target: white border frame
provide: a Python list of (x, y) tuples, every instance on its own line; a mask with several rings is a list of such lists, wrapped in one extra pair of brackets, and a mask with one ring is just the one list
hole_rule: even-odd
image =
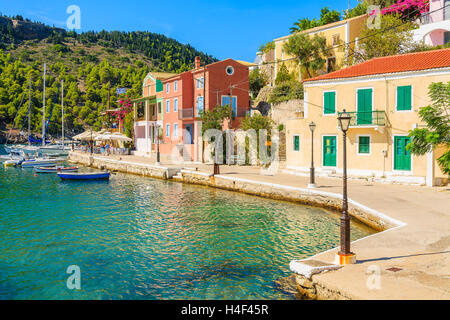
[(175, 80), (174, 83), (174, 92), (177, 92), (178, 90), (178, 80)]
[(171, 125), (170, 124), (166, 124), (166, 132), (165, 136), (166, 138), (170, 138), (171, 136), (171, 131), (170, 133), (171, 127)]
[[(232, 99), (235, 98), (236, 98), (236, 116), (237, 118), (238, 106), (238, 97), (236, 95), (232, 95), (231, 98), (231, 102), (230, 100), (231, 106), (232, 108)], [(222, 106), (222, 98), (225, 97), (230, 97), (230, 95), (221, 95), (220, 98), (220, 106)]]
[[(166, 114), (170, 113), (171, 106), (170, 99), (166, 99), (165, 102), (166, 102), (165, 105), (165, 112)], [(169, 110), (167, 110), (167, 103), (169, 103)]]
[[(178, 112), (178, 102), (179, 102), (178, 98), (174, 98), (173, 101), (174, 109), (173, 107), (174, 112)], [(175, 109), (176, 106), (176, 111)]]
[[(336, 116), (337, 114), (337, 90), (326, 90), (322, 91), (322, 116)], [(335, 112), (333, 113), (325, 114), (325, 93), (329, 93), (330, 92), (334, 92), (335, 94)]]
[[(369, 156), (371, 155), (372, 147), (372, 135), (370, 134), (357, 134), (356, 137), (357, 141), (356, 146), (356, 154), (358, 155), (365, 156)], [(369, 153), (360, 153), (359, 150), (359, 138), (361, 137), (369, 137)]]
[[(292, 137), (291, 141), (292, 145), (292, 149), (291, 147), (292, 152), (294, 152), (299, 153), (301, 150), (301, 134), (293, 134), (291, 135)], [(294, 149), (295, 145), (294, 141), (294, 137), (295, 137), (298, 136), (299, 138), (299, 149), (298, 151)]]
[[(409, 112), (413, 112), (414, 106), (414, 98), (413, 100), (414, 94), (414, 89), (412, 84), (408, 85), (399, 85), (395, 86), (395, 112), (401, 112), (399, 113)], [(398, 110), (398, 87), (404, 87), (406, 86), (410, 86), (411, 88), (411, 109), (409, 110)]]
[(399, 173), (403, 175), (413, 175), (413, 156), (411, 153), (411, 160), (410, 158), (411, 164), (411, 169), (409, 170), (399, 170), (395, 169), (395, 161), (394, 163), (395, 155), (395, 147), (396, 149), (395, 141), (395, 137), (406, 137), (409, 135), (407, 134), (392, 134), (392, 172), (395, 173)]
[[(226, 75), (231, 76), (235, 73), (235, 69), (234, 66), (230, 65), (227, 65), (225, 69)], [(232, 68), (232, 73), (228, 73), (227, 70), (228, 68)]]
[[(337, 169), (339, 160), (338, 158), (339, 152), (338, 153), (339, 139), (339, 135), (337, 134), (322, 134), (321, 137), (321, 167), (327, 169)], [(324, 137), (333, 137), (333, 135), (336, 139), (336, 166), (325, 166), (324, 163), (324, 154), (323, 150), (324, 144)]]

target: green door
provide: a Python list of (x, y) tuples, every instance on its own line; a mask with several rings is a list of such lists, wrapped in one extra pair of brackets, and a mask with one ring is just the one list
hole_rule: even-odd
[(394, 169), (397, 170), (411, 170), (411, 156), (410, 152), (406, 150), (406, 145), (410, 142), (410, 138), (408, 137), (404, 137), (400, 136), (398, 137), (394, 137)]
[(368, 124), (372, 124), (372, 89), (359, 89), (357, 92), (357, 124), (360, 125)]
[(323, 139), (323, 166), (336, 166), (336, 137), (334, 136), (324, 136)]

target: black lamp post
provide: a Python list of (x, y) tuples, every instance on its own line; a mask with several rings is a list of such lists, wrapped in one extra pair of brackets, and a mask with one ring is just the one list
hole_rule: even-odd
[(310, 183), (308, 184), (308, 188), (314, 188), (316, 187), (315, 180), (314, 158), (314, 155), (313, 150), (314, 150), (313, 146), (314, 138), (313, 138), (315, 127), (316, 129), (316, 124), (313, 122), (312, 121), (309, 125), (309, 127), (311, 131), (311, 158), (310, 177)]
[(350, 218), (348, 214), (347, 184), (347, 176), (346, 133), (349, 128), (350, 123), (351, 119), (351, 115), (345, 111), (345, 108), (342, 113), (339, 113), (338, 119), (339, 125), (343, 133), (343, 202), (341, 219), (340, 234), (340, 251), (338, 252), (339, 260), (339, 264), (349, 264), (355, 262), (355, 256), (350, 250)]
[(157, 154), (156, 165), (160, 165), (160, 155), (159, 140), (160, 140), (159, 135), (159, 124), (156, 124), (156, 128), (157, 134), (156, 132), (157, 148)]

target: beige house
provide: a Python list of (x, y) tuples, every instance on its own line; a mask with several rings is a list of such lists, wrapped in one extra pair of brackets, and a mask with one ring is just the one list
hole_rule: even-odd
[[(351, 63), (348, 61), (349, 51), (354, 49), (361, 31), (367, 18), (367, 14), (352, 18), (309, 29), (301, 32), (311, 36), (318, 35), (322, 36), (326, 38), (328, 47), (333, 47), (331, 54), (327, 59), (326, 67), (319, 74), (327, 73), (341, 68)], [(274, 77), (275, 79), (281, 63), (285, 63), (289, 71), (294, 73), (299, 80), (305, 79), (308, 76), (305, 74), (301, 74), (299, 65), (293, 57), (284, 52), (283, 46), (293, 34), (287, 36), (281, 37), (274, 40), (275, 46), (273, 58), (275, 62)]]
[(311, 161), (311, 134), (309, 123), (313, 122), (317, 125), (314, 134), (314, 162), (318, 175), (342, 174), (342, 132), (338, 126), (337, 115), (345, 109), (352, 114), (351, 126), (347, 133), (347, 159), (349, 175), (357, 177), (377, 177), (396, 182), (426, 184), (430, 186), (448, 183), (448, 176), (444, 175), (435, 160), (444, 153), (444, 147), (438, 148), (424, 156), (413, 156), (405, 148), (410, 141), (408, 137), (410, 130), (424, 125), (418, 115), (419, 109), (430, 104), (428, 93), (428, 86), (434, 82), (450, 82), (450, 49), (438, 50), (377, 58), (334, 72), (304, 81), (305, 94), (304, 113), (287, 121), (287, 169), (300, 174), (308, 174)]

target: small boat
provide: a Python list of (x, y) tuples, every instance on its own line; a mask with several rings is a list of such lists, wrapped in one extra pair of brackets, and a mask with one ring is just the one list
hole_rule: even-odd
[(21, 163), (21, 167), (24, 168), (43, 167), (52, 167), (56, 166), (57, 162), (55, 159), (34, 159), (30, 160), (26, 160)]
[(58, 172), (57, 175), (63, 180), (109, 180), (110, 176), (110, 172), (97, 172), (77, 173), (68, 173)]
[(66, 172), (76, 172), (78, 171), (78, 167), (74, 166), (75, 167), (65, 167), (55, 166), (53, 167), (39, 167), (35, 168), (35, 172), (38, 173), (47, 173)]
[(7, 167), (11, 167), (19, 165), (22, 160), (20, 159), (12, 159), (4, 161), (4, 166)]

